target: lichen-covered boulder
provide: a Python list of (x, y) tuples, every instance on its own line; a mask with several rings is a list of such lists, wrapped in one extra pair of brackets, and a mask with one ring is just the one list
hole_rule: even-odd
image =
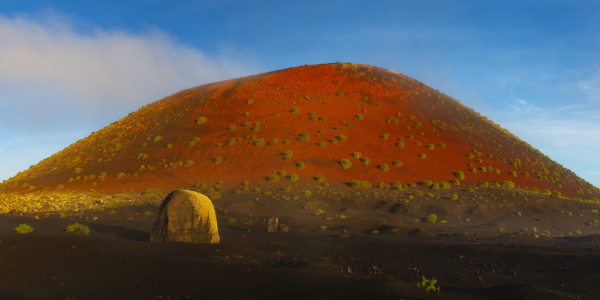
[(201, 243), (219, 243), (220, 240), (214, 207), (210, 199), (203, 194), (187, 190), (177, 190), (170, 193), (163, 201), (157, 218), (154, 223), (151, 239), (152, 242), (178, 242)]

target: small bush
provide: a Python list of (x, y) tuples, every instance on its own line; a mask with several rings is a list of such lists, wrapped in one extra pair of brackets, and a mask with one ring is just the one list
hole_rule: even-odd
[(456, 179), (463, 180), (464, 180), (465, 176), (463, 172), (461, 171), (457, 172), (456, 171), (455, 176), (458, 178)]
[(307, 133), (306, 131), (298, 135), (297, 140), (300, 141), (306, 141), (310, 140), (310, 136), (308, 132)]
[(299, 162), (296, 166), (299, 170), (300, 168), (300, 170), (305, 168), (305, 163), (301, 162)]
[(326, 146), (326, 142), (322, 141), (319, 141), (319, 142), (315, 144), (319, 147), (324, 147)]
[(232, 218), (229, 218), (225, 221), (229, 224), (233, 224), (237, 223), (237, 220), (235, 218), (231, 217)]
[(291, 160), (292, 156), (293, 156), (293, 152), (290, 150), (286, 150), (283, 154), (283, 159), (284, 161), (288, 161)]
[(268, 181), (271, 182), (279, 182), (280, 180), (280, 179), (279, 175), (276, 174), (272, 174), (268, 177)]
[(426, 148), (430, 150), (434, 150), (435, 148), (436, 147), (432, 144), (429, 144), (425, 146)]
[(223, 157), (217, 156), (219, 157), (215, 157), (213, 160), (213, 163), (216, 165), (220, 164), (223, 160)]
[(437, 221), (438, 217), (436, 214), (432, 214), (430, 215), (424, 220), (431, 223), (435, 223)]
[(346, 141), (346, 136), (343, 134), (341, 134), (341, 135), (337, 137), (337, 140), (341, 142)]
[(347, 169), (351, 167), (352, 165), (352, 164), (349, 160), (345, 159), (343, 159), (340, 161), (340, 165), (341, 165), (343, 169)]
[(290, 173), (289, 180), (295, 182), (293, 181), (297, 181), (299, 180), (299, 176), (297, 174), (293, 173), (291, 175)]
[(25, 234), (29, 233), (33, 231), (33, 229), (30, 225), (26, 224), (21, 224), (13, 230), (21, 234)]
[(317, 175), (319, 176), (315, 177), (315, 180), (318, 182), (322, 182), (326, 181), (326, 178), (322, 175)]
[(379, 168), (381, 171), (385, 172), (389, 170), (389, 166), (385, 163), (381, 165), (380, 164)]
[(422, 153), (418, 155), (419, 157), (424, 159), (425, 157), (426, 159), (426, 154)]
[(153, 141), (156, 142), (160, 141), (161, 139), (162, 141), (162, 136), (159, 135), (159, 136), (154, 137)]
[(389, 136), (390, 135), (386, 133), (380, 136), (383, 140), (386, 140)]
[(370, 159), (366, 157), (362, 159), (361, 162), (365, 165), (369, 165), (370, 163)]
[(423, 289), (428, 292), (438, 292), (440, 291), (440, 287), (435, 285), (437, 284), (437, 280), (434, 278), (430, 279), (426, 279), (423, 275), (422, 280), (422, 282), (416, 284), (417, 287)]
[(301, 112), (301, 111), (298, 107), (295, 107), (291, 110), (290, 111), (291, 114), (296, 114)]
[(231, 125), (228, 127), (228, 131), (234, 131), (238, 128), (234, 125)]
[(79, 234), (88, 235), (89, 233), (89, 228), (81, 224), (77, 223), (70, 225), (66, 228), (67, 232), (69, 232)]
[(200, 141), (200, 138), (198, 137), (193, 137), (189, 143), (190, 146), (194, 145), (196, 142)]
[(157, 195), (160, 191), (160, 189), (156, 188), (150, 188), (152, 189), (148, 189), (142, 193), (142, 196), (145, 197), (153, 196)]
[(361, 154), (360, 152), (354, 152), (352, 155), (353, 157), (357, 159), (360, 158)]
[(356, 114), (354, 118), (358, 120), (362, 120), (364, 119), (364, 115), (360, 114)]
[(353, 188), (370, 188), (371, 186), (371, 184), (370, 183), (366, 181), (355, 180), (351, 182), (350, 186)]
[(194, 165), (194, 161), (193, 160), (189, 160), (185, 162), (184, 166), (189, 167)]
[(205, 117), (201, 117), (196, 120), (196, 124), (201, 124), (206, 122), (207, 120), (207, 118)]

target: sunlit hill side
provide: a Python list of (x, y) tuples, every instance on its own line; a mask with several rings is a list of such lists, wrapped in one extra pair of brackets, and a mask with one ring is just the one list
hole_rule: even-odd
[(349, 186), (361, 182), (366, 186), (401, 189), (424, 182), (444, 188), (466, 188), (470, 185), (496, 185), (513, 186), (554, 195), (592, 201), (600, 197), (600, 190), (502, 128), (448, 96), (413, 79), (392, 71), (365, 65), (335, 63), (298, 67), (204, 85), (181, 91), (144, 107), (94, 133), (0, 184), (0, 191), (7, 193), (30, 193), (39, 194), (72, 191), (83, 193), (114, 194), (124, 191), (142, 192), (151, 189), (167, 190), (218, 185), (221, 194), (243, 188), (249, 184), (278, 188), (301, 185)]

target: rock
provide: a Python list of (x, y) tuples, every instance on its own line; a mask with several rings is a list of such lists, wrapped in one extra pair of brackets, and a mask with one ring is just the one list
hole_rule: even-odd
[(278, 218), (274, 217), (272, 217), (267, 220), (267, 229), (266, 227), (267, 232), (276, 232), (278, 229)]
[(283, 232), (289, 232), (289, 227), (283, 224), (280, 224), (279, 226), (279, 230)]
[(201, 243), (219, 243), (220, 238), (219, 236), (216, 216), (214, 207), (210, 199), (203, 194), (187, 190), (178, 190), (170, 193), (163, 201), (152, 231), (151, 238), (151, 242), (178, 242)]
[(348, 231), (347, 230), (343, 230), (339, 235), (340, 238), (346, 238), (350, 237), (350, 235)]

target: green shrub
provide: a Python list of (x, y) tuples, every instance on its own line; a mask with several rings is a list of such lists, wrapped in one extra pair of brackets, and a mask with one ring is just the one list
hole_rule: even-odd
[(369, 165), (370, 163), (370, 159), (366, 157), (362, 159), (361, 162), (365, 165)]
[(291, 114), (296, 114), (301, 112), (301, 111), (298, 107), (295, 107), (291, 110), (290, 111)]
[(198, 137), (193, 137), (189, 143), (190, 146), (194, 145), (196, 142), (200, 141), (200, 138)]
[(276, 138), (271, 139), (268, 143), (268, 145), (274, 145), (278, 143), (278, 139)]
[(426, 187), (430, 187), (433, 183), (433, 181), (429, 180), (425, 180), (419, 183), (421, 184), (421, 185)]
[(293, 181), (297, 181), (299, 180), (299, 176), (297, 174), (293, 173), (291, 175), (290, 173), (289, 180), (295, 182)]
[(380, 136), (383, 140), (385, 140), (390, 136), (388, 135), (390, 134), (386, 133)]
[(189, 167), (194, 165), (194, 161), (193, 160), (189, 160), (185, 162), (184, 166)]
[(67, 232), (71, 232), (72, 233), (88, 235), (89, 233), (89, 228), (81, 224), (77, 223), (70, 225), (66, 228)]
[(280, 180), (280, 179), (279, 175), (276, 174), (272, 174), (268, 177), (268, 181), (271, 182), (279, 182)]
[(237, 223), (237, 220), (235, 218), (231, 217), (229, 218), (225, 221), (229, 224), (233, 224)]
[(389, 170), (389, 166), (385, 163), (381, 165), (380, 164), (379, 168), (381, 171), (385, 172)]
[(391, 164), (393, 164), (393, 166), (398, 167), (402, 166), (402, 162), (400, 161), (395, 161)]
[(428, 292), (438, 292), (440, 291), (440, 287), (435, 285), (437, 284), (437, 280), (434, 278), (430, 279), (426, 279), (423, 275), (422, 280), (422, 282), (420, 283), (416, 283), (416, 285), (417, 287), (425, 290)]
[(315, 144), (319, 147), (324, 147), (326, 146), (326, 142), (322, 141), (319, 141), (319, 142)]
[(343, 134), (341, 134), (341, 135), (337, 137), (337, 140), (341, 142), (346, 141), (346, 136)]
[(152, 188), (148, 189), (142, 193), (142, 196), (145, 197), (153, 196), (157, 195), (160, 191), (160, 189), (156, 188)]
[(395, 182), (391, 184), (391, 188), (397, 190), (403, 190), (403, 185), (399, 182)]
[(315, 180), (318, 182), (322, 182), (326, 181), (326, 178), (322, 175), (317, 175), (319, 176), (315, 177)]
[(158, 142), (158, 141), (162, 140), (162, 136), (158, 135), (159, 136), (155, 136), (153, 140), (154, 142)]
[(343, 169), (347, 169), (351, 167), (352, 165), (352, 164), (349, 160), (345, 159), (343, 159), (340, 161), (340, 165), (341, 165)]
[(425, 157), (426, 159), (426, 154), (422, 153), (418, 155), (419, 157), (424, 159)]
[(264, 138), (261, 138), (257, 139), (251, 142), (252, 145), (255, 146), (264, 146), (265, 144)]
[(444, 181), (443, 180), (440, 184), (440, 188), (446, 190), (446, 189), (450, 189), (451, 187), (449, 183)]
[(251, 124), (251, 123), (247, 121), (243, 123), (242, 126), (244, 128), (246, 128), (250, 126)]
[(360, 114), (356, 114), (354, 118), (358, 120), (362, 120), (364, 119), (364, 115)]
[(440, 143), (439, 145), (441, 148), (445, 148), (446, 145), (444, 143)]
[(82, 172), (82, 168), (77, 167), (77, 168), (74, 169), (74, 172), (77, 173), (81, 173)]
[(360, 158), (361, 154), (360, 152), (354, 152), (352, 155), (353, 157), (357, 159)]
[(25, 234), (29, 233), (33, 231), (33, 229), (30, 225), (26, 224), (21, 224), (13, 230), (17, 231), (16, 232), (23, 234)]
[(509, 181), (505, 181), (501, 183), (501, 186), (510, 188), (514, 188), (515, 186), (515, 184), (513, 182)]
[(426, 148), (430, 150), (434, 150), (435, 148), (436, 147), (432, 144), (429, 144), (425, 146)]
[(344, 92), (340, 91), (339, 91), (335, 94), (338, 96), (344, 96)]
[(350, 186), (353, 188), (370, 188), (371, 186), (371, 184), (369, 182), (357, 180), (355, 180), (351, 182)]
[(464, 180), (465, 176), (463, 172), (461, 171), (459, 171), (455, 173), (455, 176), (458, 178), (456, 179), (463, 180)]
[(298, 135), (297, 140), (300, 141), (306, 141), (310, 140), (310, 136), (308, 132), (307, 133), (306, 131)]
[(207, 120), (207, 118), (205, 117), (201, 117), (196, 120), (196, 124), (201, 124), (206, 122)]
[(234, 125), (231, 125), (228, 127), (228, 131), (234, 131), (238, 128)]
[(216, 165), (220, 164), (223, 160), (223, 157), (217, 156), (219, 157), (215, 157), (213, 160), (213, 163)]
[(435, 223), (437, 221), (438, 217), (436, 214), (432, 214), (430, 215), (424, 220), (431, 223)]
[(305, 168), (305, 163), (301, 162), (299, 162), (296, 166), (299, 170), (300, 168), (300, 170)]
[(293, 156), (293, 152), (290, 150), (286, 150), (283, 154), (283, 159), (284, 161), (288, 161), (291, 160), (292, 156)]

